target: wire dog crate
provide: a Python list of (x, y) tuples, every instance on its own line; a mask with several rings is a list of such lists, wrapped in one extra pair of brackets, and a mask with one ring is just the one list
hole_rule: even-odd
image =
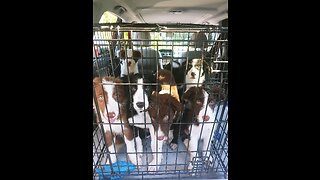
[[(185, 74), (187, 70), (189, 61), (193, 59), (203, 59), (208, 69), (204, 85), (206, 88), (211, 89), (215, 85), (219, 85), (223, 90), (225, 98), (217, 102), (215, 107), (216, 115), (212, 131), (208, 134), (201, 134), (201, 136), (211, 136), (206, 155), (202, 156), (199, 150), (196, 156), (190, 161), (188, 160), (189, 154), (185, 145), (180, 139), (178, 142), (178, 147), (174, 150), (170, 148), (169, 143), (164, 144), (162, 152), (163, 156), (159, 169), (155, 172), (148, 171), (149, 162), (152, 157), (152, 153), (161, 153), (159, 152), (151, 152), (150, 144), (151, 139), (147, 136), (143, 141), (143, 150), (142, 163), (135, 166), (128, 164), (115, 164), (106, 166), (110, 153), (106, 145), (102, 123), (93, 122), (93, 179), (164, 179), (168, 178), (175, 179), (228, 179), (228, 64), (228, 28), (219, 26), (186, 24), (140, 24), (122, 23), (120, 24), (104, 24), (94, 25), (93, 30), (94, 34), (93, 45), (93, 72), (94, 76), (112, 76), (117, 77), (121, 75), (121, 69), (119, 59), (119, 50), (133, 49), (143, 53), (138, 61), (139, 67), (139, 72), (145, 75), (154, 74), (159, 69), (166, 69), (171, 71), (175, 78), (177, 86), (182, 87), (182, 94), (185, 86)], [(125, 148), (121, 148), (116, 152), (117, 158), (117, 162), (128, 162), (126, 155)], [(195, 33), (200, 33), (206, 36), (201, 42), (193, 39)], [(142, 32), (148, 33), (148, 36), (134, 36), (134, 34)], [(145, 48), (152, 48), (156, 53), (149, 53)], [(187, 168), (189, 163), (194, 164), (192, 169)]]

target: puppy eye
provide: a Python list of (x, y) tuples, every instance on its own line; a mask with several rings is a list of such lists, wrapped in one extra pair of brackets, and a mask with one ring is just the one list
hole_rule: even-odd
[(101, 95), (98, 97), (99, 101), (102, 101), (103, 100), (103, 96)]
[(132, 87), (131, 89), (134, 93), (137, 89), (136, 87)]
[(196, 104), (201, 105), (202, 105), (202, 103), (199, 99), (198, 101), (197, 99)]

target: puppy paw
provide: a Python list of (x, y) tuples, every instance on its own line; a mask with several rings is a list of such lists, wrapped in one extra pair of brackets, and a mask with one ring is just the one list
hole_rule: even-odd
[(142, 163), (142, 156), (138, 156), (138, 165), (142, 165), (143, 161)]
[(153, 160), (150, 164), (149, 162), (148, 169), (148, 171), (151, 173), (156, 173), (154, 172), (159, 170), (159, 166), (155, 164), (157, 163)]
[(133, 125), (133, 121), (131, 117), (127, 119), (129, 120), (128, 121), (130, 125)]
[(137, 158), (134, 154), (133, 156), (130, 156), (130, 161), (135, 165), (142, 165), (142, 159), (140, 155), (137, 156)]
[(175, 143), (170, 143), (170, 147), (173, 151), (174, 150), (179, 146)]
[(174, 137), (173, 136), (173, 130), (170, 130), (168, 136), (168, 142), (171, 142), (172, 141)]
[(185, 146), (185, 147), (189, 147), (189, 139), (185, 139), (183, 142)]
[(196, 174), (196, 170), (195, 170), (193, 165), (192, 162), (189, 162), (188, 169), (190, 177), (191, 176), (195, 176)]

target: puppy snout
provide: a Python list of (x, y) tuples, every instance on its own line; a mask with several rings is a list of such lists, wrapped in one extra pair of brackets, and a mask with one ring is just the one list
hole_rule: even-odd
[(162, 141), (163, 140), (167, 140), (167, 137), (165, 136), (157, 136), (157, 140)]
[(128, 66), (132, 65), (131, 64), (131, 61), (128, 61)]
[(137, 102), (136, 104), (138, 108), (143, 108), (144, 106), (144, 102)]
[(196, 74), (193, 72), (191, 72), (191, 76), (194, 77)]
[(210, 101), (209, 104), (208, 104), (211, 109), (214, 109), (215, 103), (215, 101)]
[(116, 114), (115, 112), (108, 112), (107, 116), (109, 117), (107, 118), (113, 118), (117, 115)]
[(206, 115), (202, 116), (202, 117), (204, 121), (208, 121), (210, 118), (210, 116)]

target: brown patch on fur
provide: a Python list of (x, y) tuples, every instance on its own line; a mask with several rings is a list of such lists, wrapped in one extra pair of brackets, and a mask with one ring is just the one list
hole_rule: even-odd
[(191, 110), (190, 112), (195, 115), (198, 115), (203, 105), (204, 101), (203, 87), (197, 87), (193, 86), (195, 87), (190, 87), (182, 96), (182, 100), (185, 104), (186, 102), (186, 107)]
[(113, 136), (110, 131), (108, 131), (105, 133), (106, 137), (106, 141), (107, 147), (111, 146), (112, 144), (112, 140)]
[[(217, 85), (217, 84), (213, 86), (212, 90), (213, 94), (215, 97), (216, 101), (225, 100), (226, 97), (224, 96), (226, 96), (225, 91), (225, 89), (220, 86), (222, 85)], [(209, 94), (211, 94), (210, 92)]]
[(157, 73), (158, 80), (159, 80), (161, 84), (168, 85), (176, 85), (176, 84), (173, 74), (172, 75), (171, 71), (164, 69), (159, 69), (159, 71)]
[[(108, 96), (112, 96), (115, 100), (115, 101), (119, 103), (120, 111), (120, 121), (122, 121), (125, 128), (123, 134), (130, 140), (132, 139), (133, 135), (132, 129), (130, 128), (127, 117), (127, 109), (126, 105), (127, 101), (127, 97), (126, 93), (125, 86), (121, 85), (122, 81), (121, 79), (109, 76), (102, 77), (104, 78), (98, 77), (94, 78), (93, 83), (94, 88), (97, 99), (98, 104), (100, 111), (104, 112), (106, 108), (105, 104), (106, 105), (108, 101)], [(102, 80), (109, 81), (115, 83), (112, 95), (108, 95), (107, 92), (103, 91)], [(106, 131), (106, 140), (107, 144), (112, 142), (112, 136), (110, 131)], [(99, 120), (98, 116), (97, 115), (97, 124)], [(120, 140), (115, 143), (120, 143)]]
[[(141, 54), (140, 51), (134, 50), (133, 49), (132, 58), (133, 59), (136, 61), (137, 61), (141, 58)], [(125, 59), (126, 57), (126, 52), (123, 48), (120, 52), (120, 57), (121, 59)], [(130, 58), (132, 57), (128, 57), (126, 58)]]
[(115, 144), (117, 145), (125, 143), (124, 142), (123, 138), (121, 136), (117, 135), (115, 139)]
[[(116, 84), (115, 87), (114, 91), (113, 89), (113, 93), (112, 95), (114, 99), (122, 105), (125, 105), (127, 102), (127, 97), (125, 91), (125, 87), (122, 85)], [(113, 82), (116, 83), (122, 83), (123, 81), (117, 78), (114, 78)], [(106, 80), (108, 79), (106, 78), (105, 78)]]
[[(203, 90), (204, 90), (204, 87), (199, 87), (193, 86), (195, 87), (190, 87), (182, 96), (181, 101), (185, 104), (185, 108), (182, 115), (181, 121), (182, 122), (178, 124), (174, 124), (173, 129), (173, 139), (171, 142), (171, 148), (173, 148), (176, 146), (174, 145), (178, 143), (178, 138), (181, 138), (182, 141), (185, 141), (186, 139), (190, 139), (190, 134), (189, 127), (190, 127), (192, 123), (195, 127), (200, 125), (198, 121), (197, 116), (199, 115), (200, 111), (205, 104), (204, 105), (205, 98)], [(210, 105), (210, 99), (208, 99), (209, 107)]]
[(173, 74), (172, 75), (171, 71), (164, 69), (159, 69), (159, 71), (157, 73), (157, 77), (161, 85), (161, 90), (165, 90), (171, 92), (171, 95), (175, 98), (176, 98), (179, 103), (180, 101), (180, 100), (177, 87)]
[[(93, 79), (93, 84), (97, 100), (99, 108), (99, 109), (103, 114), (105, 110), (105, 103), (109, 102), (108, 101), (108, 97), (107, 93), (103, 91), (103, 87), (101, 86), (102, 80), (102, 78), (98, 77), (97, 77)], [(95, 106), (95, 112), (97, 112), (97, 108)], [(97, 117), (97, 123), (100, 123), (98, 122), (99, 120), (97, 115)]]
[(107, 147), (111, 146), (113, 142), (112, 143), (114, 137), (114, 141), (115, 145), (119, 145), (124, 143), (124, 141), (122, 137), (118, 135), (114, 135), (110, 133), (112, 132), (108, 131), (105, 133), (106, 137), (105, 135), (106, 139), (106, 143)]
[(222, 101), (220, 100), (225, 100), (226, 96), (224, 88), (220, 87), (222, 86), (218, 84), (215, 84), (209, 88), (206, 88), (206, 92), (207, 91), (209, 95), (208, 102), (210, 107), (212, 108), (217, 104), (215, 103)]
[[(150, 115), (155, 131), (157, 131), (160, 125), (162, 130), (167, 137), (169, 132), (170, 127), (172, 124), (174, 119), (176, 119), (175, 116), (182, 111), (182, 105), (173, 97), (169, 94), (159, 94), (155, 92), (151, 95), (149, 107), (148, 111)], [(169, 117), (167, 121), (164, 120), (165, 116)]]
[(124, 86), (117, 83), (122, 83), (122, 80), (114, 77), (108, 76), (106, 76), (102, 78), (98, 77), (94, 78), (93, 82), (96, 95), (98, 102), (99, 108), (103, 113), (105, 109), (105, 105), (108, 103), (108, 96), (107, 92), (103, 91), (102, 82), (102, 80), (109, 81), (116, 83), (114, 87), (112, 96), (120, 105), (121, 120), (125, 120), (127, 119), (126, 114), (126, 107), (127, 99)]
[(126, 128), (122, 131), (124, 131), (124, 135), (128, 140), (132, 140), (134, 136), (133, 137), (133, 132), (131, 128)]

